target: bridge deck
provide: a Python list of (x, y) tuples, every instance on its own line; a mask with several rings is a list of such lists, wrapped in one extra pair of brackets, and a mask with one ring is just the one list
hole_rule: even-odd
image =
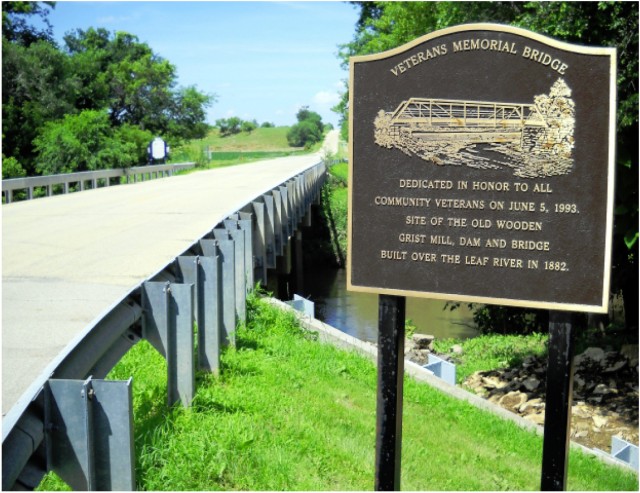
[(139, 183), (2, 205), (2, 410), (4, 415), (63, 348), (85, 327), (142, 281), (155, 273), (229, 215), (257, 197), (320, 161), (320, 153), (301, 157), (282, 158)]

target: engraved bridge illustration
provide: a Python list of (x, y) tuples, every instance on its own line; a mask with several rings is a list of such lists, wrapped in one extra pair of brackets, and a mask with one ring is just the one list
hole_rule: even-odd
[(414, 97), (401, 102), (392, 113), (380, 110), (374, 122), (376, 144), (388, 148), (396, 148), (410, 156), (414, 155), (439, 165), (465, 165), (480, 169), (510, 167), (518, 177), (535, 178), (569, 173), (573, 166), (572, 156), (575, 106), (570, 97), (571, 91), (563, 80), (559, 79), (551, 88), (549, 94), (537, 95), (532, 103), (516, 103), (422, 98)]
[(524, 127), (547, 127), (546, 122), (534, 105), (487, 102), (412, 98), (401, 103), (391, 117), (393, 131), (398, 132), (405, 130), (424, 140), (445, 138), (456, 139), (462, 137), (467, 140), (479, 143), (486, 142), (503, 142), (509, 140), (521, 140)]

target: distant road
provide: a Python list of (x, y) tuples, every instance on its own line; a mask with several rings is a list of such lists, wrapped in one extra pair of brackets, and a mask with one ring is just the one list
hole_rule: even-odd
[(323, 145), (323, 149), (335, 155), (338, 151), (339, 143), (339, 130), (333, 130), (328, 132)]
[[(111, 187), (2, 205), (2, 411), (5, 415), (30, 385), (78, 333), (143, 280), (154, 274), (225, 218), (255, 198), (320, 161), (322, 153), (274, 159), (133, 184)], [(337, 147), (337, 131), (332, 131), (327, 139), (330, 149)]]

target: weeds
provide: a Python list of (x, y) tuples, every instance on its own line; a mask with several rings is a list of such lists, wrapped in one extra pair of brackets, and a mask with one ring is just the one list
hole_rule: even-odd
[[(548, 334), (533, 333), (529, 335), (484, 335), (465, 340), (449, 339), (434, 340), (434, 352), (441, 354), (450, 354), (452, 360), (457, 366), (457, 379), (460, 384), (474, 372), (519, 366), (527, 356), (546, 356), (547, 350)], [(454, 345), (462, 346), (462, 354), (451, 353)]]

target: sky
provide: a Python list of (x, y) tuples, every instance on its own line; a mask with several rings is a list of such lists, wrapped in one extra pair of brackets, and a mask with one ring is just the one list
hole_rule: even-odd
[(358, 16), (357, 8), (344, 2), (330, 1), (301, 2), (187, 1), (90, 2), (58, 1), (49, 15), (56, 41), (63, 47), (63, 36), (69, 31), (101, 27), (111, 31), (125, 31), (135, 35), (158, 55), (166, 59), (176, 67), (179, 86), (195, 86), (202, 92), (216, 95), (217, 100), (207, 111), (207, 121), (212, 124), (218, 119), (232, 116), (280, 125), (295, 124), (297, 110), (304, 105), (321, 115), (323, 122), (338, 126), (338, 115), (330, 110), (338, 101), (349, 72), (341, 68), (341, 61), (337, 56), (339, 45), (352, 41)]

